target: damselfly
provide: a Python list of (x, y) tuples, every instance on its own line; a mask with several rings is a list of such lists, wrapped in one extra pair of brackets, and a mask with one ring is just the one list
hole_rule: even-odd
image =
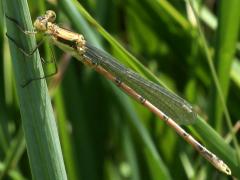
[(230, 168), (220, 159), (197, 141), (176, 123), (183, 124), (188, 124), (194, 122), (197, 117), (197, 115), (190, 104), (178, 96), (167, 90), (163, 87), (145, 79), (136, 73), (122, 65), (110, 55), (88, 44), (82, 35), (62, 28), (55, 24), (56, 15), (54, 11), (49, 10), (42, 16), (40, 16), (35, 20), (34, 25), (36, 31), (43, 33), (48, 36), (52, 43), (58, 46), (59, 48), (75, 57), (86, 65), (91, 67), (104, 76), (113, 82), (126, 93), (146, 107), (164, 121), (180, 135), (184, 139), (190, 144), (205, 158), (214, 166), (219, 170), (229, 175), (231, 174)]

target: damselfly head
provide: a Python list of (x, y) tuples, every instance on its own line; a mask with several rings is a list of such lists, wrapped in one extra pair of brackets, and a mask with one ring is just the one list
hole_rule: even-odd
[(34, 23), (34, 26), (37, 31), (43, 32), (47, 30), (48, 26), (48, 22), (52, 22), (51, 23), (55, 21), (56, 17), (56, 15), (54, 11), (50, 10), (49, 10), (47, 11), (46, 11), (45, 15), (37, 17), (37, 18)]
[(37, 17), (37, 18), (34, 23), (34, 26), (37, 31), (43, 32), (47, 30), (47, 25), (48, 21), (44, 16), (41, 16)]

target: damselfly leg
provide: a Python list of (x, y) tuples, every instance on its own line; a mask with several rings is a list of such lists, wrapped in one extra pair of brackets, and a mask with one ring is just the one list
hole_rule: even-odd
[(54, 71), (51, 73), (43, 75), (45, 76), (40, 77), (32, 78), (28, 80), (23, 84), (21, 86), (24, 88), (25, 87), (33, 81), (44, 79), (51, 77), (57, 74), (58, 72), (58, 67), (56, 61), (56, 57), (55, 59), (54, 53), (52, 49), (52, 46), (50, 46), (52, 57), (53, 61), (45, 61), (41, 56), (41, 60), (42, 64), (49, 63), (53, 63), (54, 65)]
[(13, 42), (18, 49), (26, 56), (29, 57), (33, 55), (42, 44), (44, 41), (44, 39), (41, 40), (34, 49), (29, 52), (25, 52), (27, 51), (25, 50), (19, 45), (17, 41), (8, 34), (6, 33), (7, 38), (12, 42)]
[[(45, 79), (50, 77), (56, 74), (57, 74), (58, 70), (55, 57), (51, 46), (50, 46), (52, 58), (54, 60), (49, 61), (45, 61), (44, 58), (41, 57), (41, 60), (42, 64), (54, 63), (54, 72), (45, 75), (40, 77), (32, 78), (31, 78), (25, 82), (20, 86), (25, 87), (33, 81), (38, 80)], [(36, 46), (36, 47), (32, 49), (32, 50), (28, 52), (23, 48), (22, 48), (16, 40), (7, 33), (6, 34), (7, 38), (22, 52), (25, 56), (30, 57), (34, 54), (43, 43), (45, 40), (44, 38), (40, 40), (40, 41)], [(5, 15), (6, 19), (7, 19), (15, 24), (18, 29), (22, 32), (27, 35), (34, 35), (38, 32), (34, 31), (27, 31), (21, 26), (17, 20), (13, 18), (8, 16), (9, 15)]]

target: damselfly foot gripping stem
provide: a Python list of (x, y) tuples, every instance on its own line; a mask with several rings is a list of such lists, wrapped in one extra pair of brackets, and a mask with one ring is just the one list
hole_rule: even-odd
[[(53, 60), (54, 61), (46, 61), (41, 57), (40, 56), (42, 64), (50, 63), (54, 63), (55, 67), (53, 68), (55, 69), (54, 72), (51, 73), (43, 76), (41, 77), (31, 78), (22, 84), (20, 85), (23, 87), (25, 87), (33, 81), (38, 80), (45, 79), (50, 77), (54, 75), (58, 72), (58, 69), (52, 48), (51, 47), (51, 52)], [(34, 54), (43, 43), (44, 41), (44, 39), (41, 40), (36, 46), (36, 47), (29, 52), (27, 52), (20, 46), (18, 42), (7, 33), (6, 34), (7, 37), (25, 56), (30, 57)], [(7, 19), (15, 24), (18, 29), (22, 32), (27, 35), (34, 35), (38, 32), (36, 31), (27, 31), (21, 26), (17, 20), (7, 15), (5, 15), (6, 19)]]

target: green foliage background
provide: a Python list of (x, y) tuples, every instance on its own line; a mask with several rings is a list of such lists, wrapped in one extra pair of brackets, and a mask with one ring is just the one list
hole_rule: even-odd
[[(25, 89), (20, 85), (29, 78), (42, 76), (40, 59), (37, 55), (33, 57), (33, 61), (27, 60), (11, 42), (11, 54), (5, 32), (11, 33), (24, 49), (34, 49), (34, 40), (23, 33), (6, 20), (2, 11), (0, 24), (1, 47), (0, 114), (0, 179), (66, 179), (65, 171), (69, 179), (204, 179), (228, 179), (228, 177), (213, 167), (171, 129), (142, 106), (131, 99), (110, 82), (58, 49), (54, 47), (53, 52), (59, 66), (59, 74), (48, 79), (49, 92), (51, 96), (52, 108), (48, 101), (48, 92), (43, 80), (30, 83)], [(235, 127), (240, 116), (239, 105), (240, 101), (239, 90), (240, 86), (239, 37), (240, 4), (239, 0), (225, 1), (192, 1), (200, 22), (195, 20), (190, 8), (189, 1), (169, 0), (86, 0), (82, 1), (70, 0), (49, 1), (37, 0), (22, 1), (7, 0), (3, 2), (1, 10), (16, 18), (26, 28), (31, 29), (30, 13), (33, 20), (47, 10), (52, 8), (57, 14), (57, 23), (61, 26), (83, 34), (89, 43), (110, 53), (122, 63), (138, 72), (146, 78), (158, 83), (164, 84), (170, 89), (186, 99), (193, 104), (199, 116), (195, 123), (184, 127), (198, 139), (227, 163), (231, 169), (234, 177), (240, 177), (238, 146)], [(49, 62), (53, 57), (48, 41), (38, 49), (42, 57)], [(45, 74), (49, 74), (54, 71), (54, 65), (47, 63), (43, 65)]]

